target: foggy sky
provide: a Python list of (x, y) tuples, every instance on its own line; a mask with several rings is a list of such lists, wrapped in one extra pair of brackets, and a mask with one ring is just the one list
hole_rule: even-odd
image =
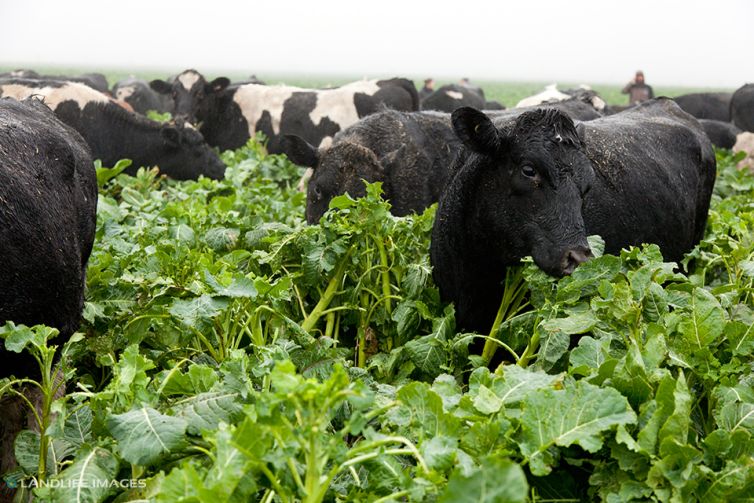
[(191, 67), (209, 73), (224, 71), (264, 74), (311, 74), (361, 76), (468, 77), (472, 79), (622, 83), (630, 79), (636, 69), (643, 69), (649, 84), (736, 87), (754, 80), (754, 29), (754, 0), (683, 1), (635, 0), (621, 2), (592, 0), (461, 2), (395, 0), (361, 1), (306, 1), (226, 2), (209, 0), (92, 2), (49, 0), (1, 0), (0, 5), (0, 66), (83, 67), (94, 69), (152, 70), (177, 71)]

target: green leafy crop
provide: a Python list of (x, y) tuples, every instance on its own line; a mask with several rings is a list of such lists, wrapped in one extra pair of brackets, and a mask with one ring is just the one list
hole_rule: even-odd
[[(494, 326), (484, 335), (457, 332), (453, 307), (440, 302), (427, 255), (435, 208), (421, 215), (393, 218), (377, 184), (368, 185), (365, 198), (336, 197), (318, 226), (304, 224), (305, 196), (295, 188), (302, 171), (253, 140), (245, 148), (222, 154), (228, 168), (225, 180), (171, 181), (143, 168), (133, 177), (118, 174), (129, 164), (97, 169), (100, 195), (95, 249), (90, 260), (82, 331), (62, 348), (48, 347), (49, 328), (6, 325), (0, 332), (9, 351), (31, 351), (39, 363), (43, 382), (0, 381), (0, 394), (20, 394), (22, 386), (39, 386), (45, 397), (40, 432), (24, 431), (15, 442), (19, 466), (10, 476), (44, 501), (294, 502), (355, 501), (748, 501), (754, 492), (754, 175), (734, 169), (737, 157), (718, 151), (718, 176), (704, 240), (679, 264), (665, 263), (657, 246), (626, 249), (618, 256), (602, 255), (600, 237), (589, 238), (598, 256), (561, 280), (548, 277), (529, 260), (500, 280), (510, 286)], [(62, 353), (68, 394), (56, 400), (53, 355)]]

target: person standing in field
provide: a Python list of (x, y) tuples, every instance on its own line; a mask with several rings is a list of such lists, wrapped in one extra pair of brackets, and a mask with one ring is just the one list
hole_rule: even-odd
[(431, 77), (424, 80), (424, 85), (419, 91), (419, 99), (423, 100), (434, 92), (434, 81)]
[(629, 94), (629, 105), (634, 105), (648, 100), (654, 98), (653, 88), (645, 83), (643, 71), (639, 70), (635, 73), (635, 78), (624, 87), (621, 92), (624, 94)]

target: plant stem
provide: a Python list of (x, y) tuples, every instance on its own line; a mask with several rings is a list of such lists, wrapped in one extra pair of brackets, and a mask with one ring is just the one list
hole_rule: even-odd
[(335, 312), (329, 311), (326, 316), (326, 324), (324, 336), (331, 339), (335, 323)]
[(489, 338), (485, 342), (482, 354), (483, 359), (488, 365), (494, 355), (497, 348), (496, 339), (501, 324), (514, 316), (523, 307), (522, 303), (526, 292), (522, 266), (511, 266), (506, 269), (506, 273), (503, 294), (499, 308), (489, 334)]
[[(386, 318), (390, 319), (392, 312), (392, 304), (390, 300), (391, 296), (390, 267), (389, 269), (387, 252), (381, 237), (375, 237), (375, 241), (379, 252), (381, 268), (380, 274), (381, 278), (383, 298), (385, 299), (385, 306)], [(392, 349), (393, 343), (392, 336), (389, 336), (387, 342), (388, 351)]]
[(530, 360), (534, 357), (539, 345), (540, 339), (539, 333), (537, 329), (540, 320), (539, 317), (535, 321), (533, 333), (529, 343), (525, 349), (519, 360), (517, 364), (522, 367), (527, 367)]
[(363, 309), (360, 315), (360, 320), (358, 330), (358, 347), (357, 366), (363, 369), (366, 365), (366, 333), (368, 326), (368, 317), (367, 310), (369, 297), (367, 292), (362, 291), (360, 296), (361, 300), (361, 305)]
[(304, 330), (308, 332), (314, 327), (336, 294), (342, 282), (344, 276), (347, 263), (350, 256), (350, 249), (341, 260), (329, 282), (324, 293), (315, 307), (304, 320), (301, 325)]

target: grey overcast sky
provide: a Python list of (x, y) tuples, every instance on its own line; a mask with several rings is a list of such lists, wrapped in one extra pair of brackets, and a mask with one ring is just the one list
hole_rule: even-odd
[(636, 69), (643, 69), (650, 84), (735, 87), (754, 80), (754, 0), (677, 1), (653, 0), (543, 0), (476, 2), (472, 1), (350, 0), (305, 1), (137, 0), (120, 1), (0, 0), (0, 66), (61, 67), (178, 71), (191, 66), (210, 74), (222, 71), (268, 74), (305, 74), (371, 76), (396, 75), (505, 80), (617, 83), (629, 80)]

